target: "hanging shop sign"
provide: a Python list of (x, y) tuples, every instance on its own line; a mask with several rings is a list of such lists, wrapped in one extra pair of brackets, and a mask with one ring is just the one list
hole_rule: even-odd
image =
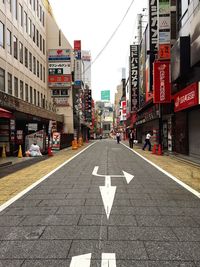
[(153, 91), (154, 95), (153, 100), (154, 103), (170, 103), (171, 101), (171, 92), (170, 73), (170, 64), (169, 62), (161, 61), (155, 61), (153, 64)]
[(152, 53), (157, 50), (158, 33), (157, 28), (158, 21), (157, 8), (157, 0), (149, 0), (149, 34), (150, 50)]
[(171, 45), (169, 44), (160, 44), (159, 47), (159, 51), (158, 56), (159, 54), (159, 59), (164, 60), (170, 60), (170, 55)]
[(69, 49), (50, 49), (48, 52), (48, 60), (51, 61), (70, 61), (71, 59), (71, 50)]
[(177, 112), (181, 110), (183, 110), (197, 105), (200, 104), (199, 95), (199, 84), (196, 82), (195, 82), (185, 88), (176, 94), (174, 96), (174, 111)]
[(138, 110), (139, 102), (139, 57), (138, 59), (139, 53), (139, 46), (137, 45), (131, 45), (130, 48), (130, 77), (130, 90), (131, 108), (131, 112), (135, 112)]

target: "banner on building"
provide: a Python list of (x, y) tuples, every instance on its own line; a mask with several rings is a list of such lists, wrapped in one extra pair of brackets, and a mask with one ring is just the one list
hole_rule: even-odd
[(171, 92), (170, 73), (170, 64), (169, 62), (161, 61), (155, 61), (153, 65), (153, 91), (154, 95), (153, 100), (154, 103), (170, 103), (171, 101)]
[(130, 73), (129, 78), (130, 76), (130, 90), (131, 108), (131, 112), (136, 112), (139, 106), (139, 46), (137, 45), (131, 45), (130, 48), (130, 68), (129, 66)]
[(176, 94), (174, 96), (174, 111), (177, 112), (185, 109), (190, 108), (199, 104), (200, 104), (199, 97), (199, 84), (196, 82), (195, 82), (185, 88)]

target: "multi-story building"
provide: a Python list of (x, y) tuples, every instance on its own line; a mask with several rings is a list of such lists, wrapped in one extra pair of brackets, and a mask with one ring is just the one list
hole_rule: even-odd
[(172, 77), (172, 92), (174, 103), (174, 116), (173, 121), (174, 125), (173, 130), (174, 139), (177, 141), (174, 144), (174, 150), (178, 153), (188, 154), (194, 157), (200, 158), (200, 126), (199, 122), (200, 114), (200, 67), (200, 2), (193, 0), (183, 0), (181, 1), (177, 1), (177, 39), (172, 49), (171, 61)]
[[(52, 14), (48, 1), (36, 0), (1, 0), (0, 3), (0, 109), (0, 147), (6, 144), (6, 151), (12, 153), (18, 149), (19, 143), (25, 149), (25, 136), (41, 129), (44, 133), (48, 133), (49, 121), (57, 121), (57, 131), (62, 131), (64, 121), (66, 132), (73, 133), (73, 121), (72, 102), (69, 101), (69, 106), (66, 110), (56, 107), (53, 102), (52, 91), (48, 87), (48, 74), (47, 54), (49, 48), (71, 48), (67, 40), (57, 26)], [(71, 96), (70, 90), (69, 95)]]

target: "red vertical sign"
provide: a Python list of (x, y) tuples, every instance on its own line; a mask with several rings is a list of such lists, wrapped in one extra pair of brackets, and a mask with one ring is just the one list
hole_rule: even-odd
[(161, 61), (155, 61), (153, 64), (153, 85), (154, 99), (153, 97), (154, 103), (170, 103), (171, 101), (171, 92), (170, 73), (170, 64), (169, 62)]

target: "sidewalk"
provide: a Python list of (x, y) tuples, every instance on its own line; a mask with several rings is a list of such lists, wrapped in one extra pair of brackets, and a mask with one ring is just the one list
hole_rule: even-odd
[[(85, 144), (81, 147), (73, 151), (71, 147), (61, 150), (57, 152), (54, 152), (54, 156), (50, 157), (47, 159), (34, 164), (17, 171), (4, 177), (0, 179), (0, 205), (7, 201), (41, 178), (47, 174), (72, 157), (91, 144), (92, 142), (88, 143), (90, 144)], [(20, 162), (35, 159), (33, 158), (28, 158), (22, 157), (24, 158), (18, 158), (14, 159), (14, 164), (18, 164)], [(6, 158), (5, 161), (6, 163), (6, 159), (9, 161), (9, 158)]]
[[(169, 154), (165, 154), (161, 156), (153, 154), (147, 150), (143, 151), (140, 144), (133, 146), (133, 150), (157, 165), (174, 176), (181, 181), (188, 185), (195, 190), (199, 192), (200, 192), (200, 163), (199, 165), (197, 160), (197, 162), (193, 162), (191, 157)], [(129, 142), (127, 141), (121, 141), (128, 146), (129, 146)]]

